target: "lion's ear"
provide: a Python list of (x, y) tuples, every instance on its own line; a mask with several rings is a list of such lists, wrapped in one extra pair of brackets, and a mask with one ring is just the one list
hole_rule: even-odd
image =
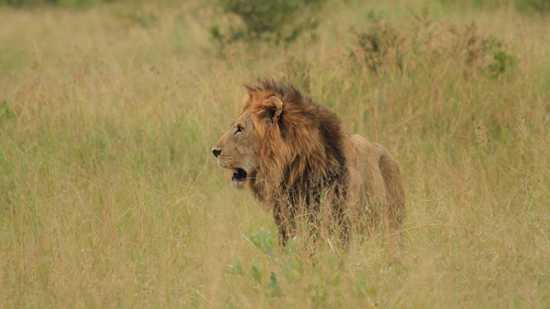
[(267, 98), (263, 105), (264, 106), (264, 110), (262, 114), (263, 114), (265, 118), (274, 124), (278, 122), (283, 111), (283, 105), (284, 105), (282, 100), (276, 96), (272, 96), (268, 98)]
[(242, 86), (245, 88), (245, 89), (249, 94), (256, 91), (256, 88), (250, 85), (246, 85), (246, 84)]

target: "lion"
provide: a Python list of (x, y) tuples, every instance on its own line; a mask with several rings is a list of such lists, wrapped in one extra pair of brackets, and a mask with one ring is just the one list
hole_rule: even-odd
[(232, 183), (239, 188), (247, 187), (261, 203), (271, 210), (278, 228), (280, 245), (285, 246), (289, 238), (295, 236), (297, 219), (304, 213), (309, 221), (317, 225), (322, 206), (330, 208), (330, 219), (339, 229), (342, 240), (347, 243), (353, 225), (370, 227), (380, 222), (394, 230), (399, 228), (404, 217), (405, 199), (399, 165), (383, 146), (371, 142), (359, 135), (346, 134), (336, 114), (306, 96), (290, 84), (269, 79), (245, 86), (248, 95), (243, 110), (237, 119), (212, 149), (219, 166), (232, 171)]

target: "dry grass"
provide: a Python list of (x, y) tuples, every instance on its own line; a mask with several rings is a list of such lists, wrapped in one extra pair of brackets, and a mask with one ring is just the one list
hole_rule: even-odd
[[(430, 59), (417, 59), (427, 64), (405, 73), (391, 71), (379, 76), (357, 68), (348, 54), (354, 40), (348, 28), (366, 29), (366, 14), (373, 9), (398, 26), (407, 27), (412, 20), (404, 7), (418, 9), (423, 1), (393, 1), (388, 4), (335, 5), (326, 15), (319, 42), (308, 47), (300, 43), (288, 52), (267, 48), (254, 52), (233, 51), (224, 62), (209, 49), (206, 25), (213, 12), (203, 7), (198, 14), (191, 11), (201, 5), (189, 4), (185, 7), (139, 6), (98, 7), (83, 11), (57, 10), (12, 10), (0, 7), (0, 100), (8, 103), (0, 106), (0, 308), (89, 307), (210, 307), (247, 308), (270, 307), (361, 307), (462, 308), (509, 307), (542, 308), (550, 306), (550, 86), (550, 49), (547, 44), (548, 20), (521, 17), (512, 11), (448, 11), (434, 4), (435, 18), (462, 26), (476, 21), (479, 31), (500, 37), (519, 60), (516, 69), (499, 79), (463, 73), (462, 63), (450, 57), (431, 66)], [(381, 236), (354, 243), (345, 255), (323, 244), (314, 258), (303, 251), (299, 238), (286, 249), (277, 247), (273, 220), (246, 192), (235, 192), (211, 159), (208, 150), (239, 109), (243, 93), (239, 85), (257, 76), (286, 76), (305, 86), (313, 97), (336, 110), (350, 129), (386, 145), (401, 162), (408, 195), (408, 213), (404, 228), (406, 238), (398, 259), (391, 258)]]

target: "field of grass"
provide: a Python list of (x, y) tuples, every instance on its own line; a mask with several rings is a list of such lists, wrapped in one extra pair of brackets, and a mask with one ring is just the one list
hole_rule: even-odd
[[(208, 30), (213, 20), (225, 20), (208, 4), (197, 0), (178, 5), (168, 1), (151, 4), (106, 4), (83, 9), (46, 7), (17, 9), (0, 6), (0, 308), (171, 308), (538, 308), (550, 308), (550, 71), (549, 18), (522, 13), (509, 6), (486, 9), (473, 6), (448, 6), (442, 1), (365, 1), (329, 2), (322, 12), (317, 41), (299, 40), (287, 49), (264, 44), (231, 46), (221, 58), (210, 40)], [(272, 216), (246, 192), (235, 190), (208, 151), (239, 112), (244, 94), (241, 84), (266, 76), (292, 80), (320, 103), (330, 106), (341, 116), (347, 129), (384, 144), (402, 164), (408, 205), (402, 247), (397, 258), (389, 253), (383, 238), (376, 235), (361, 242), (355, 240), (346, 253), (322, 243), (316, 255), (311, 256), (297, 238), (288, 248), (279, 248)], [(372, 28), (373, 20), (381, 20), (407, 42), (413, 41), (419, 27), (432, 34), (443, 47), (419, 46), (428, 51), (405, 52), (398, 65), (387, 55), (376, 60), (380, 71), (374, 72), (357, 56), (356, 34)], [(463, 48), (480, 37), (497, 39), (512, 60), (497, 77), (488, 73), (481, 62), (470, 62)]]

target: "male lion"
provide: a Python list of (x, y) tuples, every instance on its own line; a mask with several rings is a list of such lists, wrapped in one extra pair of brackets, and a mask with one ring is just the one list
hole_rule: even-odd
[(404, 215), (404, 196), (398, 164), (382, 146), (371, 143), (361, 136), (345, 134), (336, 115), (328, 109), (315, 103), (309, 98), (304, 96), (293, 86), (271, 80), (264, 80), (246, 87), (249, 95), (243, 110), (238, 118), (212, 149), (212, 153), (217, 159), (220, 166), (233, 171), (232, 182), (238, 187), (247, 186), (259, 200), (271, 208), (275, 221), (278, 225), (280, 242), (284, 246), (291, 235), (295, 234), (297, 217), (303, 214), (311, 223), (318, 223), (319, 212), (325, 204), (330, 210), (331, 220), (340, 230), (344, 242), (348, 240), (350, 228), (354, 225), (368, 227), (381, 219), (385, 226), (398, 229)]

